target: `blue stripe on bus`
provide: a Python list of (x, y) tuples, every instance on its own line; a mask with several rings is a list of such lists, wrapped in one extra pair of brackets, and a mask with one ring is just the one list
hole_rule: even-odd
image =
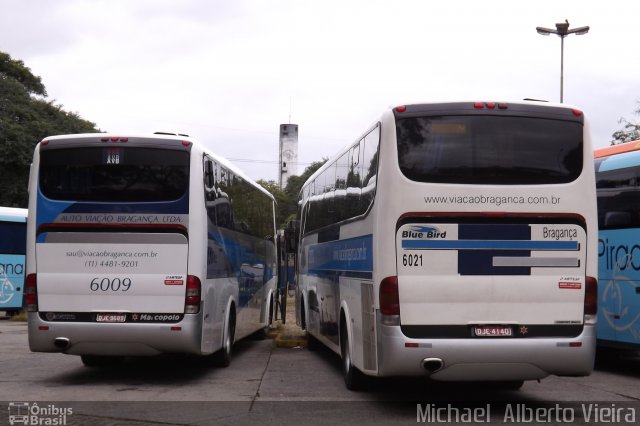
[(161, 202), (123, 202), (111, 203), (89, 202), (64, 201), (52, 200), (44, 197), (38, 189), (38, 197), (36, 215), (36, 227), (46, 223), (55, 223), (61, 214), (80, 214), (84, 213), (99, 214), (189, 214), (189, 199), (188, 192), (183, 195), (180, 199), (171, 201)]
[(640, 164), (640, 151), (632, 151), (630, 152), (622, 153), (617, 155), (613, 155), (604, 159), (601, 163), (600, 167), (598, 171), (603, 172), (620, 169), (639, 166)]
[(352, 274), (364, 273), (373, 271), (373, 262), (372, 235), (367, 235), (350, 239), (327, 242), (313, 245), (309, 247), (308, 256), (308, 271), (315, 274), (326, 272), (343, 272)]
[(402, 249), (447, 250), (546, 250), (556, 250), (567, 251), (571, 250), (575, 251), (579, 249), (579, 243), (576, 241), (538, 241), (494, 240), (402, 240)]

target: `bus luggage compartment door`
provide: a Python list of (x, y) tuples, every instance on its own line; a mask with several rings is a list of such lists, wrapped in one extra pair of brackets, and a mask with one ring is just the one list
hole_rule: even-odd
[(40, 236), (36, 245), (36, 253), (38, 265), (37, 282), (39, 311), (51, 313), (52, 317), (64, 313), (93, 313), (99, 317), (86, 318), (91, 321), (121, 322), (139, 319), (140, 313), (167, 313), (184, 314), (187, 273), (188, 240), (184, 235), (176, 233), (117, 233), (51, 232)]
[[(411, 337), (530, 337), (537, 331), (544, 333), (555, 333), (548, 326), (564, 328), (562, 333), (574, 333), (583, 328), (586, 250), (586, 232), (577, 224), (481, 223), (409, 223), (401, 226), (396, 234), (398, 282), (401, 322), (404, 332)], [(530, 333), (521, 336), (517, 333)]]

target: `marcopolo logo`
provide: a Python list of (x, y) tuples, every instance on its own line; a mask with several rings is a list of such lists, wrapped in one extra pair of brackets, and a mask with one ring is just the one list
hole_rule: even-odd
[(413, 225), (410, 230), (402, 230), (402, 238), (421, 239), (446, 239), (446, 231), (442, 231), (434, 226), (418, 225)]
[(32, 403), (24, 402), (10, 402), (8, 406), (9, 424), (12, 425), (20, 424), (25, 425), (66, 425), (69, 417), (73, 414), (73, 409), (66, 407), (60, 407), (53, 404), (40, 405), (36, 402)]

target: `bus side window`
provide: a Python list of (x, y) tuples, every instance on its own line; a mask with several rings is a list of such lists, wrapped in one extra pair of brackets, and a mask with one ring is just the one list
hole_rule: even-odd
[(362, 190), (360, 208), (361, 209), (360, 213), (362, 214), (366, 212), (372, 202), (375, 195), (376, 181), (378, 165), (378, 149), (380, 133), (380, 128), (378, 126), (365, 136), (364, 142), (362, 166), (363, 170)]
[(322, 226), (326, 226), (334, 222), (336, 213), (334, 202), (336, 178), (336, 163), (334, 162), (323, 172), (325, 185), (323, 200), (323, 207), (324, 213), (322, 216), (323, 221)]
[(361, 152), (361, 146), (364, 142), (361, 139), (349, 152), (349, 167), (347, 179), (347, 210), (349, 217), (354, 217), (361, 214), (359, 206), (361, 194), (362, 169)]
[(307, 213), (307, 222), (305, 227), (305, 231), (308, 232), (312, 231), (320, 227), (318, 218), (321, 214), (320, 207), (320, 200), (322, 196), (320, 185), (318, 181), (320, 177), (319, 176), (311, 182), (309, 186), (309, 195)]
[(337, 219), (340, 221), (350, 218), (350, 214), (348, 210), (347, 199), (347, 181), (349, 169), (349, 152), (346, 152), (337, 160), (336, 165), (335, 191), (334, 200), (334, 208)]

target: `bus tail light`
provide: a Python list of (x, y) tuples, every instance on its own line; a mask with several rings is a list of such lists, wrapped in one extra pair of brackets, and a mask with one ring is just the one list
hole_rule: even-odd
[(386, 325), (394, 325), (396, 326), (400, 324), (400, 309), (398, 287), (398, 280), (397, 276), (393, 276), (382, 279), (379, 291), (379, 299), (382, 324)]
[(37, 312), (38, 310), (37, 280), (36, 274), (32, 273), (27, 275), (25, 282), (25, 288), (24, 292), (26, 309), (29, 312)]
[(597, 279), (593, 277), (587, 276), (586, 281), (584, 303), (584, 324), (595, 324), (597, 316), (597, 300), (598, 296), (597, 283)]
[(185, 314), (194, 314), (198, 313), (200, 309), (201, 297), (201, 283), (199, 278), (192, 275), (188, 275), (187, 280), (185, 302)]

